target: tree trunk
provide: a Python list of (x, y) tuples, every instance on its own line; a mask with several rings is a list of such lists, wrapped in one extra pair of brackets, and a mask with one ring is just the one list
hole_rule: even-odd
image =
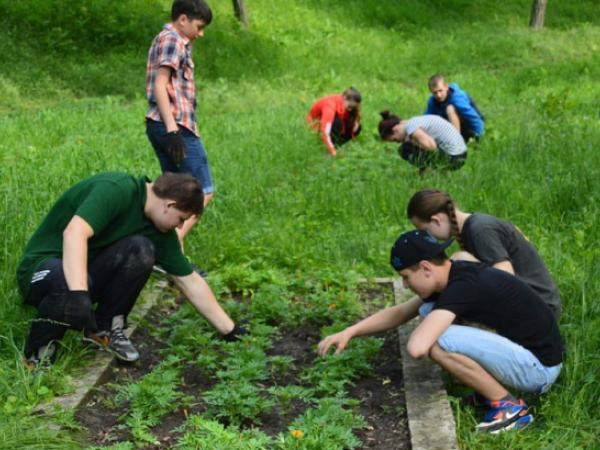
[(547, 4), (549, 0), (533, 0), (532, 10), (531, 14), (530, 23), (530, 27), (535, 28), (543, 28), (546, 9)]
[(245, 28), (248, 28), (248, 18), (245, 4), (245, 0), (233, 0), (233, 4), (235, 13), (236, 16)]

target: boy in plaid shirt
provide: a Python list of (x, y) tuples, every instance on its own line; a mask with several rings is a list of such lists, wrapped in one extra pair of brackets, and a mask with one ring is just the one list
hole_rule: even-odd
[[(155, 38), (148, 52), (146, 92), (149, 105), (146, 115), (146, 132), (158, 158), (163, 172), (176, 172), (189, 173), (199, 180), (203, 189), (205, 207), (212, 198), (214, 189), (206, 153), (196, 125), (196, 89), (194, 79), (194, 64), (192, 58), (192, 43), (198, 38), (204, 36), (204, 28), (209, 25), (212, 19), (212, 11), (203, 0), (175, 0), (172, 6), (171, 20)], [(182, 245), (186, 235), (198, 220), (197, 216), (192, 216), (177, 230), (179, 239)]]

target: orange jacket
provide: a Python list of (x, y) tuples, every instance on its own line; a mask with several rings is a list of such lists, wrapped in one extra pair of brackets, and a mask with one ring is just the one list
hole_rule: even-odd
[(307, 116), (307, 120), (311, 126), (316, 130), (320, 129), (322, 139), (325, 144), (330, 155), (336, 155), (336, 149), (331, 139), (331, 128), (336, 115), (341, 120), (344, 127), (349, 116), (345, 108), (344, 99), (342, 94), (336, 94), (323, 97), (316, 101), (311, 108)]

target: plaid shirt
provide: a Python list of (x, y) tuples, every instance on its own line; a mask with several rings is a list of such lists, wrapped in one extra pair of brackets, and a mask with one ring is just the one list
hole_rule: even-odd
[(146, 115), (147, 118), (157, 121), (163, 121), (160, 115), (153, 89), (159, 67), (164, 66), (172, 68), (171, 76), (167, 88), (172, 113), (177, 124), (189, 130), (198, 136), (196, 121), (196, 91), (194, 79), (194, 66), (191, 45), (188, 39), (178, 33), (171, 23), (165, 25), (163, 29), (155, 38), (148, 53), (147, 69), (146, 92), (149, 105)]

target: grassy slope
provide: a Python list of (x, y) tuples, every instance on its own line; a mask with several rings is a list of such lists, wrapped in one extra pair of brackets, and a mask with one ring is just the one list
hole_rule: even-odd
[[(596, 148), (600, 140), (598, 109), (600, 62), (597, 55), (600, 32), (593, 1), (550, 3), (545, 31), (533, 32), (526, 27), (530, 2), (408, 1), (254, 1), (249, 6), (253, 29), (241, 30), (232, 18), (229, 1), (214, 5), (216, 19), (195, 49), (200, 98), (200, 125), (210, 156), (218, 193), (189, 247), (190, 255), (210, 270), (229, 269), (298, 271), (328, 278), (342, 271), (355, 270), (367, 275), (388, 274), (387, 251), (395, 236), (409, 225), (404, 216), (405, 201), (415, 189), (432, 185), (451, 192), (466, 209), (487, 212), (516, 222), (540, 250), (561, 288), (565, 310), (561, 325), (570, 355), (559, 382), (538, 406), (538, 424), (528, 433), (487, 439), (470, 433), (474, 419), (468, 411), (458, 411), (460, 439), (464, 448), (589, 448), (599, 423), (592, 404), (598, 404), (599, 342), (599, 234), (598, 227), (600, 158)], [(54, 198), (76, 179), (104, 170), (123, 170), (155, 176), (159, 170), (145, 137), (142, 122), (145, 54), (150, 41), (160, 26), (164, 3), (133, 1), (134, 11), (119, 22), (124, 11), (97, 14), (72, 33), (60, 22), (73, 23), (73, 10), (59, 8), (53, 16), (38, 10), (37, 22), (17, 29), (14, 23), (20, 9), (3, 0), (0, 9), (6, 22), (1, 38), (7, 45), (6, 67), (13, 68), (0, 74), (0, 132), (1, 228), (0, 321), (3, 331), (0, 340), (0, 405), (9, 418), (20, 419), (38, 398), (64, 388), (63, 376), (72, 363), (67, 357), (55, 374), (34, 380), (14, 369), (31, 314), (20, 306), (13, 275), (22, 247)], [(396, 155), (393, 146), (381, 144), (374, 135), (378, 110), (390, 107), (405, 116), (421, 113), (426, 97), (425, 80), (432, 72), (443, 71), (473, 94), (488, 118), (488, 134), (461, 171), (450, 174), (433, 173), (422, 179)], [(319, 140), (302, 128), (305, 112), (316, 97), (354, 84), (364, 93), (364, 135), (356, 142), (345, 146), (337, 159), (326, 159)], [(5, 443), (22, 432), (10, 424), (3, 428)]]

